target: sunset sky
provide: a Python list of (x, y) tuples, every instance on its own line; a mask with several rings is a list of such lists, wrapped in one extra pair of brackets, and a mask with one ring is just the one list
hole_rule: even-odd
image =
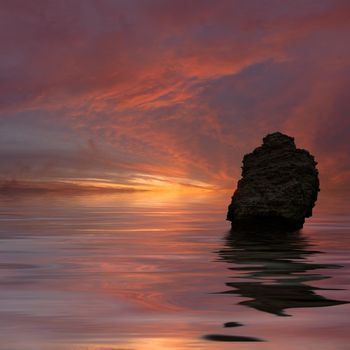
[(30, 1), (0, 0), (0, 181), (60, 186), (72, 184), (139, 188), (176, 187), (234, 188), (240, 176), (242, 156), (261, 144), (261, 139), (267, 132), (282, 131), (294, 137), (298, 147), (306, 148), (317, 158), (321, 179), (321, 189), (350, 190), (350, 1), (246, 0), (239, 1), (173, 0), (34, 0)]

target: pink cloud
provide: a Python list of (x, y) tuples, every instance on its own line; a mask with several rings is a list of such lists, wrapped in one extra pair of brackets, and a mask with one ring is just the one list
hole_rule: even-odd
[[(207, 1), (175, 1), (117, 2), (112, 1), (60, 2), (34, 2), (13, 1), (5, 3), (0, 13), (3, 51), (0, 72), (4, 77), (0, 85), (0, 118), (5, 120), (28, 114), (27, 118), (52, 120), (52, 126), (62, 122), (69, 131), (66, 136), (82, 140), (80, 145), (74, 144), (70, 158), (61, 150), (53, 162), (51, 176), (83, 176), (88, 173), (117, 178), (135, 173), (197, 180), (229, 188), (239, 176), (241, 156), (260, 144), (263, 134), (279, 129), (295, 136), (298, 143), (317, 155), (327, 186), (345, 186), (348, 167), (331, 163), (334, 154), (319, 142), (320, 133), (333, 148), (338, 132), (346, 127), (347, 115), (343, 105), (341, 111), (334, 103), (341, 94), (350, 53), (345, 44), (349, 29), (347, 19), (349, 4), (343, 1), (336, 1), (297, 5), (293, 2), (271, 2), (271, 8), (259, 2), (223, 1), (217, 4)], [(341, 150), (334, 150), (343, 154), (345, 164), (350, 165), (345, 152), (347, 137), (343, 132)], [(11, 169), (16, 169), (16, 159), (21, 151), (17, 149)], [(41, 162), (42, 158), (33, 153), (32, 163)], [(43, 146), (42, 157), (51, 158), (50, 154)], [(93, 140), (95, 147), (86, 147), (89, 140)], [(337, 117), (334, 125), (329, 121), (336, 113)], [(21, 167), (26, 166), (26, 161), (21, 161)]]

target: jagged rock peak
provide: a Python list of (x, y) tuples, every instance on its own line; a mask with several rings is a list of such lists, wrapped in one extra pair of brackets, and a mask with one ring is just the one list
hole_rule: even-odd
[(263, 147), (270, 148), (290, 147), (295, 149), (296, 147), (294, 142), (294, 138), (279, 132), (275, 132), (265, 136), (263, 139)]

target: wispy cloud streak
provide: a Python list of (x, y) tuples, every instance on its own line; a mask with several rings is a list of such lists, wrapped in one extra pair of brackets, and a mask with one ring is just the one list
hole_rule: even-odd
[(125, 186), (153, 179), (153, 183), (182, 183), (197, 186), (232, 187), (239, 176), (242, 155), (258, 145), (265, 133), (279, 130), (292, 134), (300, 147), (307, 147), (318, 158), (323, 187), (348, 189), (350, 168), (349, 147), (349, 109), (348, 105), (350, 48), (347, 44), (350, 8), (348, 1), (321, 1), (315, 2), (293, 1), (219, 1), (102, 1), (15, 1), (3, 1), (0, 13), (1, 52), (0, 65), (0, 146), (1, 178), (25, 181), (96, 178)]

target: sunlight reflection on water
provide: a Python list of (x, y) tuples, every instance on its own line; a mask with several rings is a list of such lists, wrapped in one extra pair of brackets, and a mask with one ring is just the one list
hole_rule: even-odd
[(231, 349), (235, 340), (239, 349), (346, 349), (349, 341), (348, 322), (349, 305), (341, 302), (349, 299), (349, 247), (350, 221), (342, 206), (329, 208), (330, 202), (325, 200), (315, 210), (316, 216), (306, 224), (301, 233), (273, 242), (259, 238), (233, 237), (227, 234), (230, 226), (224, 219), (230, 194), (199, 193), (190, 195), (133, 193), (93, 196), (2, 196), (0, 207), (0, 274), (1, 278), (0, 301), (0, 349), (12, 350), (91, 349), (97, 350), (138, 349)]

